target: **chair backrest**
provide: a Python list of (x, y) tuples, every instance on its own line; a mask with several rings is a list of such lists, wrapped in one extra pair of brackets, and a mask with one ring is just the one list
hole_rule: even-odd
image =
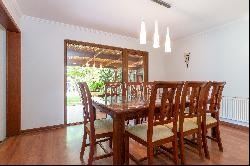
[(199, 104), (202, 89), (206, 87), (207, 82), (197, 81), (188, 81), (186, 82), (185, 82), (182, 93), (181, 102), (181, 106), (180, 115), (183, 115), (184, 118), (191, 118), (196, 116), (199, 111), (198, 110), (199, 106), (200, 102)]
[(222, 94), (224, 87), (226, 84), (226, 82), (212, 82), (211, 85), (212, 89), (211, 96), (209, 102), (210, 106), (209, 107), (209, 111), (210, 113), (214, 113), (217, 112), (219, 114), (220, 107), (222, 98)]
[(143, 83), (139, 82), (126, 82), (124, 86), (125, 86), (125, 89), (126, 93), (125, 91), (126, 96), (130, 98), (131, 99), (133, 99), (139, 96), (140, 95), (142, 95), (143, 89)]
[[(149, 110), (148, 119), (148, 129), (147, 136), (148, 142), (152, 142), (153, 128), (153, 126), (160, 125), (168, 124), (169, 123), (173, 123), (173, 131), (175, 135), (177, 132), (177, 128), (178, 112), (180, 104), (180, 100), (181, 92), (184, 82), (154, 82), (150, 98)], [(160, 89), (162, 93), (161, 95), (161, 99), (157, 98), (157, 94)], [(155, 117), (157, 111), (158, 111), (157, 116), (157, 120)], [(157, 105), (160, 105), (160, 108), (157, 107)]]
[(207, 105), (207, 98), (210, 87), (210, 82), (194, 81), (186, 81), (182, 93), (181, 99), (181, 103), (179, 115), (179, 132), (183, 132), (183, 127), (185, 120), (185, 118), (192, 118), (196, 117), (198, 126), (200, 126), (202, 121), (202, 117), (205, 104), (206, 103)]
[(78, 83), (78, 85), (80, 89), (82, 102), (83, 106), (84, 118), (84, 125), (86, 125), (89, 121), (90, 125), (90, 130), (91, 134), (95, 135), (95, 126), (94, 128), (95, 115), (94, 108), (92, 104), (92, 100), (91, 97), (92, 97), (88, 86), (86, 82), (80, 82), (82, 83)]
[(111, 96), (111, 97), (116, 96), (116, 97), (120, 95), (121, 95), (122, 87), (122, 83), (118, 82), (106, 82), (105, 85), (105, 92), (104, 92), (106, 97)]
[(143, 83), (143, 87), (144, 99), (146, 100), (150, 99), (151, 94), (154, 83), (155, 82), (145, 82)]

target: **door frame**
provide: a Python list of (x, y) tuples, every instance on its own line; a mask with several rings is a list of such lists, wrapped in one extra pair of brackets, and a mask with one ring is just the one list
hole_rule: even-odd
[(19, 135), (21, 131), (21, 32), (18, 26), (15, 22), (8, 10), (5, 6), (2, 0), (0, 0), (0, 24), (5, 28), (6, 32), (6, 136), (9, 137)]
[(67, 45), (70, 44), (76, 44), (86, 46), (97, 47), (107, 49), (118, 50), (122, 52), (122, 65), (123, 69), (122, 76), (122, 81), (124, 82), (128, 82), (128, 55), (138, 55), (143, 56), (144, 60), (144, 82), (148, 82), (148, 57), (149, 53), (145, 51), (136, 50), (118, 47), (111, 46), (98, 44), (85, 42), (73, 40), (66, 39), (65, 41), (64, 39), (64, 124), (67, 125), (73, 125), (78, 124), (80, 123), (71, 124), (67, 124), (67, 55)]

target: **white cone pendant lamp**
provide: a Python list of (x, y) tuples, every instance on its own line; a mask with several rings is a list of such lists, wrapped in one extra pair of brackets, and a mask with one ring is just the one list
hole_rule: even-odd
[(146, 44), (147, 37), (146, 34), (146, 27), (145, 22), (146, 21), (142, 20), (141, 25), (140, 39), (140, 44)]
[(171, 53), (172, 49), (171, 51), (171, 42), (169, 28), (168, 26), (167, 31), (165, 45), (165, 52), (167, 53)]
[(160, 47), (159, 34), (158, 27), (158, 23), (159, 22), (155, 21), (155, 29), (154, 38), (154, 42), (153, 47), (155, 48), (159, 48)]

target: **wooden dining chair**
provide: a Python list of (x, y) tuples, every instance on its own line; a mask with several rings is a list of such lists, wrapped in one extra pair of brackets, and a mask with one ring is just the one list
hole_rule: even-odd
[(142, 97), (143, 87), (142, 85), (144, 85), (140, 82), (126, 82), (125, 85), (126, 96), (127, 96), (129, 100), (133, 100), (137, 98), (138, 97)]
[[(225, 85), (226, 85), (226, 82), (212, 82), (211, 84), (212, 90), (209, 101), (209, 107), (208, 111), (206, 106), (203, 112), (202, 125), (202, 135), (204, 147), (204, 150), (206, 158), (210, 159), (210, 156), (207, 144), (207, 138), (217, 142), (220, 151), (223, 152), (223, 147), (220, 134), (220, 127), (219, 129), (220, 123), (219, 117), (220, 115), (220, 108), (222, 97), (223, 90)], [(208, 129), (212, 129), (212, 136), (207, 136), (207, 131)]]
[[(185, 142), (189, 143), (193, 142), (185, 137), (189, 136), (197, 135), (196, 141), (193, 145), (198, 151), (200, 158), (203, 159), (204, 157), (202, 141), (202, 134), (201, 125), (202, 117), (203, 99), (203, 95), (205, 91), (209, 91), (207, 82), (191, 81), (186, 81), (182, 91), (180, 110), (179, 113), (178, 130), (178, 134), (180, 149), (180, 153), (181, 163), (184, 164), (186, 163), (185, 158), (185, 145), (184, 147)], [(172, 124), (168, 124), (167, 126), (171, 128), (172, 128)]]
[[(177, 131), (177, 127), (178, 113), (180, 100), (181, 90), (184, 83), (182, 82), (169, 83), (167, 82), (155, 82), (151, 94), (149, 107), (148, 114), (148, 123), (135, 125), (136, 126), (128, 126), (125, 132), (125, 164), (129, 164), (129, 157), (138, 164), (142, 161), (148, 159), (148, 163), (149, 165), (153, 164), (153, 157), (154, 149), (161, 145), (163, 145), (167, 143), (172, 142), (174, 163), (178, 165), (178, 150)], [(144, 159), (137, 160), (134, 156), (129, 153), (129, 140), (130, 138), (147, 147), (147, 157), (143, 158)], [(158, 88), (163, 90), (162, 97), (160, 101), (157, 100), (157, 92)], [(165, 126), (165, 125), (170, 123), (174, 123), (172, 129)], [(155, 120), (155, 114), (158, 114), (159, 119)]]
[(105, 97), (109, 97), (109, 96), (113, 97), (117, 97), (117, 96), (121, 95), (122, 87), (122, 83), (118, 82), (105, 82), (105, 88), (104, 93)]
[[(155, 82), (143, 82), (142, 85), (142, 89), (143, 93), (142, 91), (143, 96), (143, 100), (146, 101), (150, 100), (150, 98), (152, 90), (154, 83)], [(137, 122), (141, 124), (145, 122), (147, 122), (148, 117), (138, 117), (138, 118)]]
[[(113, 129), (113, 124), (112, 119), (107, 119), (95, 120), (95, 113), (94, 108), (92, 105), (91, 93), (90, 92), (87, 83), (83, 82), (84, 83), (78, 83), (80, 89), (81, 95), (82, 103), (84, 107), (83, 109), (84, 113), (84, 129), (83, 140), (81, 149), (80, 156), (81, 161), (83, 161), (84, 151), (85, 153), (85, 148), (90, 145), (90, 149), (88, 163), (90, 166), (94, 160), (97, 160), (105, 158), (110, 157), (114, 154), (112, 152), (108, 153), (106, 149), (103, 147), (101, 143), (104, 142), (108, 141), (112, 141)], [(100, 156), (94, 157), (94, 153), (96, 144), (99, 144), (106, 154)], [(89, 144), (86, 143), (87, 138), (87, 134), (89, 137)]]

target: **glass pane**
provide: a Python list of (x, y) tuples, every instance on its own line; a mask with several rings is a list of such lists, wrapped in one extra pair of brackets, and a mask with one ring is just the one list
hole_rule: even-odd
[(144, 82), (144, 63), (143, 58), (144, 60), (143, 56), (138, 55), (134, 55), (130, 54), (128, 56), (128, 81), (131, 82)]
[[(96, 47), (94, 46), (88, 45), (68, 44), (67, 47), (67, 97), (68, 119), (68, 123), (77, 122), (80, 120), (70, 116), (70, 110), (74, 111), (77, 110), (81, 111), (80, 107), (82, 107), (80, 96), (77, 84), (79, 82), (87, 82), (88, 85), (91, 92), (92, 96), (100, 96), (104, 95), (105, 90), (104, 86), (106, 82), (122, 82), (122, 52), (118, 50), (109, 49)], [(78, 117), (84, 117), (82, 116), (75, 116)]]

